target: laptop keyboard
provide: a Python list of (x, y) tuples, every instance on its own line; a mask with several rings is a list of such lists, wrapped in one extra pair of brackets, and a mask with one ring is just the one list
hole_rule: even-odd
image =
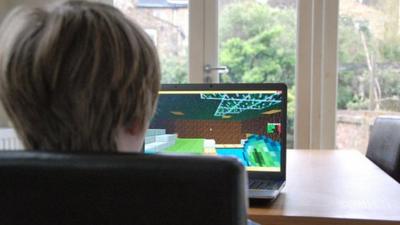
[(249, 185), (249, 189), (267, 189), (274, 190), (278, 189), (278, 185), (279, 186), (277, 182), (270, 180), (256, 180), (252, 179), (248, 181)]

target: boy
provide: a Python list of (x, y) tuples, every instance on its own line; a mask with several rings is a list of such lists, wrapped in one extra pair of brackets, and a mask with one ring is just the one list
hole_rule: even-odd
[(160, 84), (160, 69), (158, 55), (150, 39), (141, 28), (111, 6), (92, 2), (70, 1), (42, 8), (16, 9), (6, 18), (0, 30), (0, 97), (4, 107), (26, 149), (34, 150), (57, 151), (137, 152), (141, 150), (145, 132), (154, 113)]
[(158, 56), (152, 41), (138, 25), (128, 19), (119, 10), (104, 4), (80, 1), (72, 1), (39, 8), (20, 8), (15, 10), (4, 20), (0, 30), (0, 97), (4, 107), (14, 126), (19, 137), (26, 149), (52, 151), (67, 151), (128, 152), (139, 151), (142, 146), (145, 132), (155, 109), (160, 82), (160, 69)]

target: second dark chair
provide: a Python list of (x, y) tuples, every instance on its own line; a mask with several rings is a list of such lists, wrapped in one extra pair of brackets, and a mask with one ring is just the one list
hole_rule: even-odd
[(395, 179), (400, 183), (400, 117), (393, 117), (383, 116), (377, 118), (374, 123), (370, 136), (367, 152), (366, 156), (384, 171)]

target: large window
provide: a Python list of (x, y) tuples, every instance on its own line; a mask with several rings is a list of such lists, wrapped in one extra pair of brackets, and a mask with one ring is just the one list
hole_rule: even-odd
[(339, 25), (339, 69), (337, 127), (337, 147), (341, 149), (353, 148), (365, 152), (368, 142), (370, 127), (376, 117), (380, 115), (395, 114), (400, 115), (400, 0), (340, 0)]
[[(337, 4), (340, 0), (152, 0), (102, 0), (119, 8), (129, 17), (138, 22), (152, 39), (157, 47), (160, 56), (162, 69), (162, 83), (241, 82), (285, 82), (289, 87), (288, 115), (288, 147), (307, 148), (335, 148), (335, 123), (336, 89), (336, 69), (336, 38)], [(368, 71), (370, 65), (375, 65), (372, 70), (377, 72), (379, 68), (386, 68), (390, 73), (375, 72), (373, 76), (381, 86), (375, 85), (375, 89), (379, 90), (369, 105), (380, 103), (377, 109), (367, 111), (387, 110), (386, 104), (393, 106), (392, 102), (398, 94), (393, 94), (394, 90), (400, 89), (396, 79), (386, 74), (396, 74), (396, 66), (387, 66), (395, 64), (397, 51), (395, 41), (390, 45), (381, 45), (380, 39), (375, 37), (376, 31), (372, 28), (366, 31), (365, 27), (379, 27), (375, 19), (380, 17), (373, 13), (380, 11), (385, 15), (395, 15), (384, 10), (396, 9), (391, 5), (399, 1), (385, 0), (371, 0), (367, 1), (342, 0), (340, 14), (340, 71), (338, 96), (339, 116), (338, 133), (342, 136), (349, 136), (342, 129), (342, 124), (349, 125), (341, 122), (350, 120), (347, 116), (342, 116), (342, 110), (355, 109), (369, 100), (369, 88), (364, 70)], [(350, 11), (359, 9), (351, 4), (359, 5), (368, 10), (344, 14), (343, 9)], [(384, 30), (393, 30), (394, 22), (387, 22)], [(359, 55), (369, 51), (369, 63)], [(341, 145), (341, 138), (338, 134), (337, 148), (352, 147)], [(207, 73), (207, 65), (214, 69), (220, 68), (220, 73), (215, 70)], [(294, 130), (296, 130), (296, 146), (293, 146)], [(349, 50), (356, 47), (357, 55)], [(347, 29), (349, 30), (347, 36), (341, 34)], [(341, 60), (345, 54), (349, 56), (345, 61)], [(6, 118), (2, 125), (9, 126)], [(378, 76), (389, 76), (383, 80)], [(364, 94), (355, 90), (364, 90)], [(347, 45), (342, 43), (347, 38)], [(297, 120), (295, 124), (295, 108)], [(314, 144), (315, 140), (323, 140)], [(383, 55), (377, 51), (386, 52)]]

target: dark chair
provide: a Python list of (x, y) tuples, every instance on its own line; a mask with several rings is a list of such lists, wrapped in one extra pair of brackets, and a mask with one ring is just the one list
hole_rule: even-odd
[(400, 183), (400, 117), (386, 117), (378, 117), (375, 121), (370, 135), (368, 147), (366, 156), (384, 171), (395, 179)]
[(22, 151), (18, 152), (0, 152), (0, 224), (27, 224), (31, 225), (62, 224), (75, 225), (79, 224), (94, 225), (151, 225), (155, 224), (166, 225), (191, 225), (195, 224), (210, 225), (243, 225), (247, 223), (246, 216), (247, 202), (245, 184), (245, 172), (241, 164), (236, 159), (206, 157), (170, 156), (132, 154), (76, 154), (48, 153)]

